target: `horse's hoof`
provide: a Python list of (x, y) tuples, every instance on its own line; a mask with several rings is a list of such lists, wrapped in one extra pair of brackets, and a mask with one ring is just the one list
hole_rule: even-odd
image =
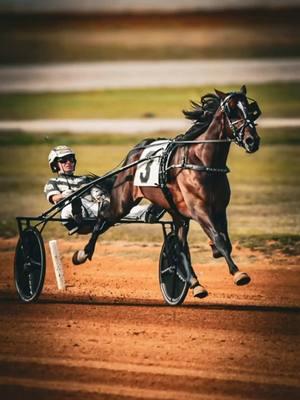
[(204, 297), (208, 296), (208, 294), (207, 290), (202, 286), (200, 285), (198, 285), (193, 288), (193, 296), (199, 298), (206, 298)]
[(247, 273), (238, 271), (234, 275), (234, 283), (239, 286), (245, 285), (249, 283), (251, 280), (250, 276)]
[(88, 255), (83, 251), (85, 250), (80, 250), (78, 251), (77, 251), (73, 254), (72, 261), (74, 265), (78, 265), (82, 264), (88, 259)]

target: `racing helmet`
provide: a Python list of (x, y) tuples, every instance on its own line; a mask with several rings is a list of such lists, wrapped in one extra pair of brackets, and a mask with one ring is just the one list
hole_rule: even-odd
[(49, 154), (48, 159), (49, 165), (53, 173), (58, 171), (58, 159), (64, 157), (68, 155), (73, 155), (74, 157), (74, 169), (76, 165), (76, 160), (75, 153), (71, 148), (65, 145), (60, 145), (51, 150)]

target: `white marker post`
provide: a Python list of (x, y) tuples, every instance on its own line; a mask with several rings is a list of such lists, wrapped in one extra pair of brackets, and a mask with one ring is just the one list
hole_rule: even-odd
[(52, 240), (50, 241), (49, 242), (49, 246), (52, 258), (53, 266), (56, 278), (57, 286), (59, 290), (65, 290), (65, 283), (63, 269), (59, 252), (56, 240)]

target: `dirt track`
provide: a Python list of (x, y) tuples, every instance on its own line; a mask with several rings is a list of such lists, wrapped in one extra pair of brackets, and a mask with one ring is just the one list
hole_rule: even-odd
[[(157, 261), (161, 245), (138, 245), (126, 243), (99, 243), (93, 262), (76, 268), (71, 265), (70, 257), (74, 249), (78, 248), (80, 242), (71, 240), (59, 242), (68, 286), (64, 294), (57, 291), (50, 259), (48, 265), (45, 287), (39, 303), (30, 305), (20, 304), (16, 299), (12, 278), (13, 249), (14, 240), (0, 240), (1, 285), (0, 290), (0, 387), (1, 399), (182, 399), (298, 399), (300, 395), (299, 372), (300, 368), (299, 339), (300, 324), (299, 259), (275, 254), (270, 257), (236, 248), (234, 252), (240, 267), (251, 275), (252, 281), (248, 287), (235, 287), (222, 260), (213, 261), (208, 254), (200, 254), (196, 247), (192, 250), (196, 272), (210, 294), (206, 300), (194, 300), (190, 293), (183, 306), (173, 308), (164, 305), (159, 289), (157, 274)], [(203, 257), (204, 262), (201, 268), (197, 260)]]

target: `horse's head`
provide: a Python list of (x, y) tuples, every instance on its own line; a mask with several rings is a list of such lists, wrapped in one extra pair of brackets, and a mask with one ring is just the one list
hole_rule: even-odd
[(242, 146), (248, 153), (252, 153), (258, 150), (260, 141), (260, 138), (256, 130), (255, 120), (260, 116), (261, 112), (256, 102), (246, 96), (246, 87), (242, 86), (240, 92), (225, 93), (215, 90), (216, 93), (221, 100), (220, 105), (222, 111), (225, 117), (225, 127), (227, 136), (240, 146)]

